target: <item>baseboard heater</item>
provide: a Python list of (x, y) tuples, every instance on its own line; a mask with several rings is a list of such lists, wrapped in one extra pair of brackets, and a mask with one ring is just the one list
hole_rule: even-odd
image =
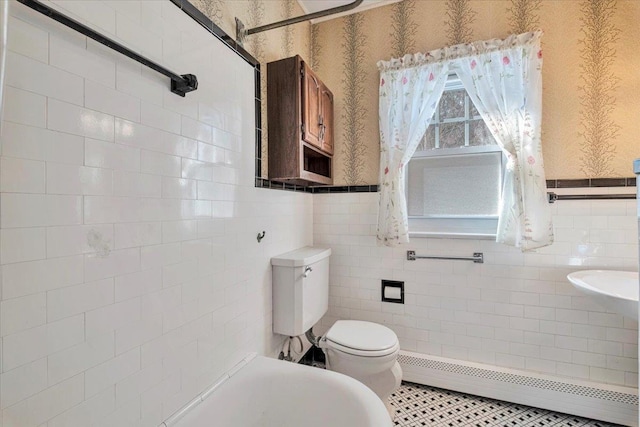
[(516, 403), (634, 427), (638, 427), (638, 391), (634, 388), (609, 385), (591, 382), (567, 379), (524, 371), (504, 368), (405, 351), (401, 351), (398, 360), (403, 370), (403, 380), (417, 383)]

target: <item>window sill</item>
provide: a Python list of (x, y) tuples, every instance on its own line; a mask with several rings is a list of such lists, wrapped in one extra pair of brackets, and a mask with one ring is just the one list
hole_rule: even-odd
[(477, 233), (455, 232), (410, 232), (409, 235), (410, 238), (427, 238), (450, 239), (460, 239), (483, 240), (495, 240), (497, 234), (485, 233)]

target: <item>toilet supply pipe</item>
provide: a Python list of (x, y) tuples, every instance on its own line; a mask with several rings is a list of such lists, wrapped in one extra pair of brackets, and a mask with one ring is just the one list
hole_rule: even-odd
[(320, 347), (320, 341), (321, 337), (317, 337), (313, 332), (313, 328), (310, 328), (305, 334), (306, 337), (309, 342), (313, 345), (317, 347)]
[[(295, 359), (291, 356), (292, 346), (291, 342), (293, 339), (297, 339), (300, 345), (300, 350), (299, 352), (293, 349), (294, 354), (302, 355), (304, 350), (304, 346), (299, 335), (294, 337), (290, 336), (284, 341), (282, 349), (278, 357), (279, 360), (292, 361)], [(285, 346), (286, 348), (286, 354), (285, 351)]]

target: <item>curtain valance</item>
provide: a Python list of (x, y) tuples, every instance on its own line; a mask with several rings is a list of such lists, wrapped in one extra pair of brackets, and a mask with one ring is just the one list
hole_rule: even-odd
[(532, 45), (538, 43), (543, 33), (540, 29), (536, 31), (510, 36), (504, 39), (492, 39), (488, 40), (456, 45), (442, 48), (423, 53), (408, 54), (400, 58), (393, 58), (387, 61), (378, 61), (377, 65), (380, 72), (385, 71), (416, 67), (421, 65), (446, 61), (451, 61), (462, 57), (475, 56), (519, 46)]

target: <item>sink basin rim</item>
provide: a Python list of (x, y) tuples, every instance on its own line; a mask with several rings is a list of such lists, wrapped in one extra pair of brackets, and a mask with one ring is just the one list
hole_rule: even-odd
[[(622, 299), (628, 301), (633, 301), (637, 302), (639, 299), (638, 272), (613, 270), (583, 270), (569, 273), (566, 278), (575, 286), (582, 288), (586, 291), (588, 291), (602, 295)], [(607, 288), (606, 283), (608, 278), (612, 276), (619, 281), (624, 280), (631, 280), (636, 283), (636, 286), (630, 289), (632, 294), (620, 292), (621, 289), (611, 288)], [(588, 282), (588, 278), (594, 278), (601, 283), (605, 285), (600, 287)]]

